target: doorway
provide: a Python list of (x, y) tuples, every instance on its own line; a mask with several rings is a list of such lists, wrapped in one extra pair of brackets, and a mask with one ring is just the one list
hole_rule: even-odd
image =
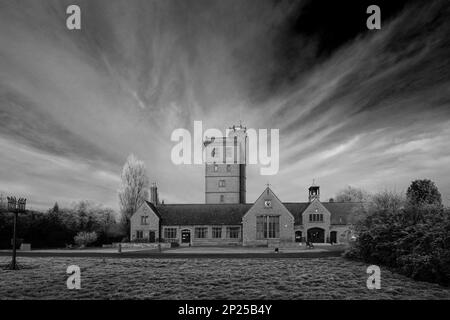
[(296, 231), (295, 234), (295, 242), (302, 242), (302, 231)]
[(337, 232), (335, 231), (331, 231), (330, 234), (330, 243), (333, 244), (337, 243)]
[(181, 242), (183, 243), (190, 244), (191, 240), (191, 234), (190, 230), (186, 229), (184, 230), (182, 230), (181, 235)]
[(324, 229), (318, 228), (312, 228), (308, 230), (307, 235), (308, 241), (314, 243), (324, 243), (325, 241), (325, 234)]
[(149, 241), (150, 243), (154, 243), (155, 241), (155, 232), (153, 231), (149, 231)]

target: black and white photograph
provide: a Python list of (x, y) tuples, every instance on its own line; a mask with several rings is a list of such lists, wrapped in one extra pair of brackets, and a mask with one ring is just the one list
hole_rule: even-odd
[(303, 0), (0, 0), (0, 300), (144, 300), (178, 301), (165, 311), (185, 319), (269, 317), (281, 311), (276, 301), (399, 300), (450, 300), (450, 1)]

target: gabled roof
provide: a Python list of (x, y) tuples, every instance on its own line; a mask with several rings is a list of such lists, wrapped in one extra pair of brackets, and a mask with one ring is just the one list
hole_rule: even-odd
[(155, 205), (151, 202), (147, 201), (145, 201), (146, 203), (158, 217), (159, 218), (161, 219), (161, 216)]
[(294, 217), (295, 221), (294, 222), (295, 225), (301, 225), (302, 223), (302, 214), (310, 204), (310, 202), (299, 202), (297, 203), (283, 203), (286, 208), (291, 212)]
[[(146, 202), (160, 218), (162, 225), (238, 225), (242, 223), (242, 218), (254, 204), (167, 204), (155, 206), (152, 203)], [(349, 217), (357, 210), (362, 208), (362, 203), (326, 202), (320, 202), (331, 214), (331, 224), (337, 225), (342, 224), (346, 224), (350, 222)], [(297, 202), (295, 203), (282, 203), (294, 217), (296, 225), (302, 225), (302, 215), (311, 202)]]

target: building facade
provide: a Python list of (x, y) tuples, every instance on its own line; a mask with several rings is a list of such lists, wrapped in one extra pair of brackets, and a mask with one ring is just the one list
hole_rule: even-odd
[(246, 128), (233, 126), (226, 137), (211, 137), (204, 142), (206, 155), (205, 176), (205, 204), (165, 204), (159, 202), (156, 184), (152, 184), (150, 201), (146, 202), (132, 215), (130, 223), (132, 241), (175, 242), (183, 246), (230, 245), (255, 246), (286, 246), (295, 245), (307, 241), (314, 243), (343, 243), (349, 241), (351, 234), (351, 225), (352, 217), (363, 209), (362, 203), (320, 202), (320, 186), (312, 185), (308, 190), (308, 202), (282, 202), (268, 186), (254, 203), (246, 204), (246, 151), (247, 143)]

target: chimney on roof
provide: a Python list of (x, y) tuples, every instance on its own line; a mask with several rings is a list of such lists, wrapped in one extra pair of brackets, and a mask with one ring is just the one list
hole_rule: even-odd
[(153, 182), (150, 188), (150, 202), (155, 206), (159, 204), (158, 193), (157, 186), (155, 182)]

